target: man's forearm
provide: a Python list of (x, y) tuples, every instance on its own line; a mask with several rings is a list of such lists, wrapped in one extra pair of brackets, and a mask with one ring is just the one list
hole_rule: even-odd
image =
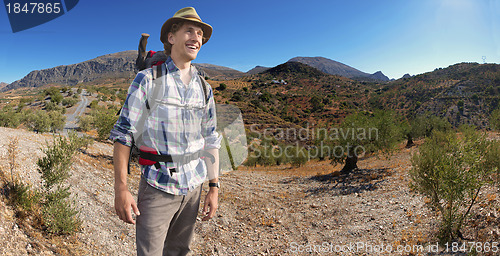
[(118, 189), (127, 188), (127, 174), (128, 162), (130, 151), (130, 147), (124, 145), (118, 142), (115, 142), (114, 145), (113, 159), (115, 179), (115, 190)]
[(209, 181), (213, 183), (218, 182), (219, 168), (219, 149), (215, 148), (211, 148), (213, 149), (208, 149), (207, 152), (211, 154), (214, 158), (215, 160), (213, 164), (209, 157), (204, 159), (207, 167), (207, 173)]

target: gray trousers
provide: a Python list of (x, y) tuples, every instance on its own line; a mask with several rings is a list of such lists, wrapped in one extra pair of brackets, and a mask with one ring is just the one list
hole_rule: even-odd
[(194, 233), (194, 229), (199, 207), (201, 191), (201, 185), (193, 191), (189, 191), (186, 196), (168, 194), (149, 185), (142, 177), (139, 185), (138, 198), (137, 202), (140, 214), (136, 219), (136, 232), (137, 256), (149, 255), (158, 255), (170, 256), (187, 255), (190, 250), (189, 246), (192, 240)]

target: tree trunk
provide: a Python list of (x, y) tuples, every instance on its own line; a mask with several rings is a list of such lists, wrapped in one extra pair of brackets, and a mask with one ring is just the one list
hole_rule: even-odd
[(348, 156), (347, 157), (345, 161), (345, 164), (342, 170), (341, 169), (341, 173), (349, 173), (353, 170), (358, 168), (357, 165), (358, 158), (355, 154), (351, 154)]
[(406, 148), (409, 148), (415, 145), (413, 141), (412, 137), (409, 133), (407, 136), (407, 141)]

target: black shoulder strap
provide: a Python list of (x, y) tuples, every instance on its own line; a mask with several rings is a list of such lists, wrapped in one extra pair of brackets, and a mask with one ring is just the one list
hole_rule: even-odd
[(209, 99), (208, 90), (208, 86), (209, 86), (205, 79), (204, 78), (201, 74), (197, 74), (199, 75), (202, 86), (203, 91), (205, 100), (205, 104), (208, 104)]
[[(165, 74), (163, 74), (163, 70), (162, 68), (163, 64), (160, 65), (152, 66), (152, 80), (156, 80), (156, 79), (161, 77)], [(151, 109), (148, 101), (148, 97), (147, 97), (145, 102), (146, 106), (146, 107), (149, 111)], [(153, 93), (155, 89), (156, 88), (152, 88)], [(155, 84), (154, 82), (153, 85)]]
[(159, 77), (163, 76), (163, 71), (162, 66), (163, 64), (160, 65), (152, 66), (153, 76), (153, 80), (157, 79)]

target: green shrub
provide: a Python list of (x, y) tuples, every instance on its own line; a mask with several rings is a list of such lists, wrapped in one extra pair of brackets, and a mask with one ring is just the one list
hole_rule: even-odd
[(48, 111), (58, 111), (64, 114), (66, 111), (67, 110), (63, 107), (58, 105), (58, 104), (51, 101), (45, 104), (45, 110)]
[(424, 114), (416, 116), (415, 118), (410, 121), (408, 126), (404, 130), (404, 134), (407, 138), (408, 142), (407, 141), (407, 146), (413, 146), (413, 140), (425, 137), (430, 137), (433, 131), (447, 131), (451, 129), (451, 124), (444, 118), (439, 117), (429, 113)]
[(305, 148), (301, 147), (288, 147), (285, 153), (288, 156), (290, 156), (290, 162), (294, 167), (298, 167), (302, 166), (309, 160), (309, 156), (308, 152)]
[(22, 215), (30, 215), (38, 209), (39, 205), (38, 205), (41, 195), (29, 185), (27, 185), (17, 180), (13, 180), (15, 181), (9, 182), (9, 199), (12, 204), (20, 208), (18, 210)]
[(62, 101), (62, 105), (66, 107), (71, 107), (75, 105), (78, 101), (77, 99), (73, 98), (64, 98)]
[(87, 115), (83, 115), (78, 117), (78, 123), (79, 129), (83, 132), (85, 132), (90, 131), (93, 125), (93, 120), (92, 116)]
[(269, 144), (265, 144), (263, 145), (258, 147), (255, 152), (258, 152), (257, 156), (258, 156), (257, 160), (257, 164), (264, 166), (270, 166), (275, 165), (275, 162), (273, 154), (273, 146)]
[(127, 96), (127, 91), (125, 90), (120, 89), (117, 95), (118, 99), (120, 99), (120, 101), (125, 101)]
[(282, 144), (283, 145), (280, 145), (276, 148), (274, 148), (274, 156), (273, 154), (274, 161), (276, 165), (286, 164), (290, 162), (290, 160), (285, 153), (286, 145)]
[(50, 90), (45, 94), (48, 95), (49, 95), (51, 99), (51, 102), (55, 103), (57, 105), (61, 103), (63, 99), (63, 97), (61, 93), (56, 89), (52, 87), (53, 89), (54, 90)]
[(489, 120), (490, 126), (493, 130), (500, 131), (500, 107), (499, 107), (491, 113)]
[[(314, 96), (308, 101), (312, 104), (311, 105), (312, 112), (321, 111), (324, 109), (324, 105), (325, 105), (320, 97), (316, 96)], [(327, 99), (326, 97), (325, 99)]]
[(89, 105), (91, 109), (93, 109), (97, 107), (98, 105), (98, 101), (97, 100), (93, 100), (90, 104), (91, 105)]
[(106, 140), (109, 136), (112, 128), (116, 122), (118, 118), (117, 114), (116, 116), (117, 111), (115, 108), (111, 108), (107, 109), (103, 107), (96, 107), (91, 111), (92, 121), (94, 128), (96, 128), (98, 135), (98, 140)]
[(19, 126), (20, 124), (20, 115), (13, 110), (11, 106), (7, 106), (0, 110), (0, 126), (4, 127), (15, 128)]
[(44, 224), (47, 226), (48, 232), (56, 234), (70, 234), (80, 229), (81, 225), (81, 221), (78, 217), (79, 212), (74, 208), (74, 203), (70, 198), (69, 186), (64, 184), (69, 176), (69, 170), (72, 163), (72, 158), (78, 149), (82, 147), (86, 147), (89, 141), (83, 138), (79, 138), (75, 133), (70, 133), (67, 137), (59, 137), (55, 138), (53, 144), (42, 150), (45, 156), (37, 160), (38, 170), (42, 176), (43, 182), (43, 188), (42, 197), (43, 195), (42, 213)]
[(243, 96), (242, 96), (240, 91), (235, 91), (237, 92), (234, 92), (230, 100), (233, 101), (237, 101), (235, 102), (241, 101), (243, 100)]
[(475, 203), (482, 187), (487, 183), (492, 182), (491, 174), (500, 169), (500, 164), (498, 156), (500, 149), (500, 143), (496, 141), (488, 141), (485, 134), (480, 133), (472, 127), (461, 127), (462, 135), (458, 136), (453, 132), (434, 132), (419, 149), (419, 153), (412, 156), (412, 167), (410, 171), (411, 187), (429, 198), (431, 207), (441, 214), (441, 224), (439, 237), (442, 242), (448, 241), (461, 236), (461, 229), (472, 207)]
[(272, 95), (268, 92), (266, 91), (262, 93), (259, 97), (259, 99), (263, 102), (270, 102), (272, 97)]
[(79, 231), (81, 227), (82, 221), (78, 218), (79, 211), (75, 209), (72, 201), (60, 200), (46, 203), (43, 208), (43, 217), (44, 223), (47, 227), (48, 231), (55, 234), (70, 234)]
[(47, 112), (40, 110), (38, 110), (32, 115), (31, 120), (32, 129), (37, 132), (43, 133), (49, 131), (51, 126), (51, 121)]
[(38, 110), (34, 111), (23, 111), (23, 116), (22, 118), (23, 122), (28, 129), (41, 133), (48, 132), (56, 132), (64, 129), (65, 122), (66, 118), (60, 111), (51, 111), (47, 112), (42, 110)]
[(52, 132), (56, 132), (64, 129), (66, 118), (61, 112), (57, 111), (51, 111), (47, 113), (50, 121), (50, 129)]
[(397, 144), (403, 139), (402, 130), (399, 124), (399, 118), (394, 111), (388, 111), (378, 110), (373, 113), (364, 112), (358, 112), (346, 117), (338, 130), (335, 130), (328, 135), (329, 138), (334, 138), (324, 142), (329, 145), (331, 150), (330, 154), (331, 164), (335, 165), (339, 163), (344, 164), (342, 172), (348, 173), (357, 168), (358, 156), (367, 153), (373, 153), (378, 152), (388, 155), (395, 149)]
[(227, 86), (225, 83), (221, 83), (216, 89), (220, 91), (222, 91), (226, 90)]

